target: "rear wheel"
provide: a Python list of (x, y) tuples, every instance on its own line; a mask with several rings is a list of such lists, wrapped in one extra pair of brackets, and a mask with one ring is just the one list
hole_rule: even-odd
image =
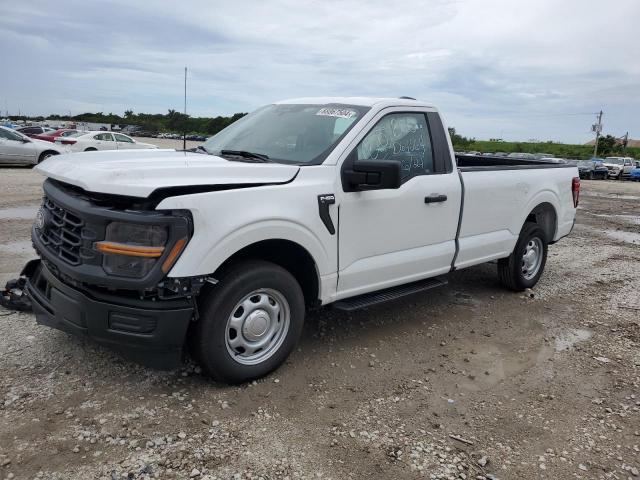
[(301, 334), (304, 321), (305, 305), (302, 291), (296, 280), (289, 272), (277, 265), (264, 261), (245, 261), (234, 266), (221, 276), (217, 285), (204, 293), (200, 300), (200, 317), (190, 334), (191, 350), (205, 372), (216, 380), (232, 383), (239, 383), (263, 376), (280, 366), (292, 351)]
[(87, 152), (92, 151), (97, 151), (97, 149), (93, 147), (88, 147), (90, 148), (87, 148), (83, 151)]
[(544, 270), (547, 256), (548, 244), (545, 232), (539, 225), (528, 221), (523, 227), (518, 240), (512, 253), (509, 257), (498, 260), (498, 273), (500, 282), (506, 287), (515, 291), (522, 291), (528, 288), (532, 288), (538, 281)]

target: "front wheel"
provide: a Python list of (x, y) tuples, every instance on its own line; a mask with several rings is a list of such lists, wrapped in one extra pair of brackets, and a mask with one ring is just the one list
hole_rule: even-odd
[(45, 152), (41, 153), (38, 159), (38, 163), (40, 163), (50, 157), (58, 154), (57, 152), (53, 151), (43, 151)]
[(286, 270), (270, 262), (256, 260), (239, 263), (223, 274), (214, 288), (204, 292), (200, 300), (200, 317), (190, 333), (190, 341), (192, 353), (207, 374), (217, 380), (229, 383), (241, 383), (266, 375), (281, 365), (293, 349), (301, 334), (305, 315), (305, 305), (302, 290), (295, 278)]
[(500, 282), (506, 287), (515, 291), (522, 291), (528, 288), (532, 288), (538, 281), (544, 270), (546, 262), (548, 248), (548, 244), (545, 232), (537, 224), (530, 222), (526, 222), (522, 229), (519, 238), (513, 251), (509, 257), (498, 260), (498, 272)]

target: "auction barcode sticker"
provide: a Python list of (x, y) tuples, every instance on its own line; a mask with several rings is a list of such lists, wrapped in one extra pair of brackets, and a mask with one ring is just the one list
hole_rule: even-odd
[(317, 112), (316, 115), (323, 116), (328, 116), (340, 118), (352, 118), (356, 116), (357, 112), (353, 110), (341, 108), (332, 108), (324, 107)]

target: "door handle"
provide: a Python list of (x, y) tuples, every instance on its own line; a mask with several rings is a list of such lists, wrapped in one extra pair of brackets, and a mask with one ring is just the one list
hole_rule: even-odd
[(441, 194), (433, 194), (435, 195), (426, 196), (424, 200), (426, 204), (432, 203), (445, 202), (447, 199), (447, 195)]

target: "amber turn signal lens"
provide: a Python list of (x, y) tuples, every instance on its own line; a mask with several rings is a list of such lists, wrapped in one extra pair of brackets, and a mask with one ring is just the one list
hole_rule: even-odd
[(142, 246), (138, 246), (114, 242), (104, 241), (96, 242), (96, 248), (99, 252), (109, 254), (115, 254), (148, 258), (157, 258), (161, 256), (164, 251), (164, 247)]
[(188, 240), (185, 238), (180, 238), (174, 245), (169, 254), (166, 258), (162, 265), (162, 272), (167, 273), (171, 268), (186, 245)]

